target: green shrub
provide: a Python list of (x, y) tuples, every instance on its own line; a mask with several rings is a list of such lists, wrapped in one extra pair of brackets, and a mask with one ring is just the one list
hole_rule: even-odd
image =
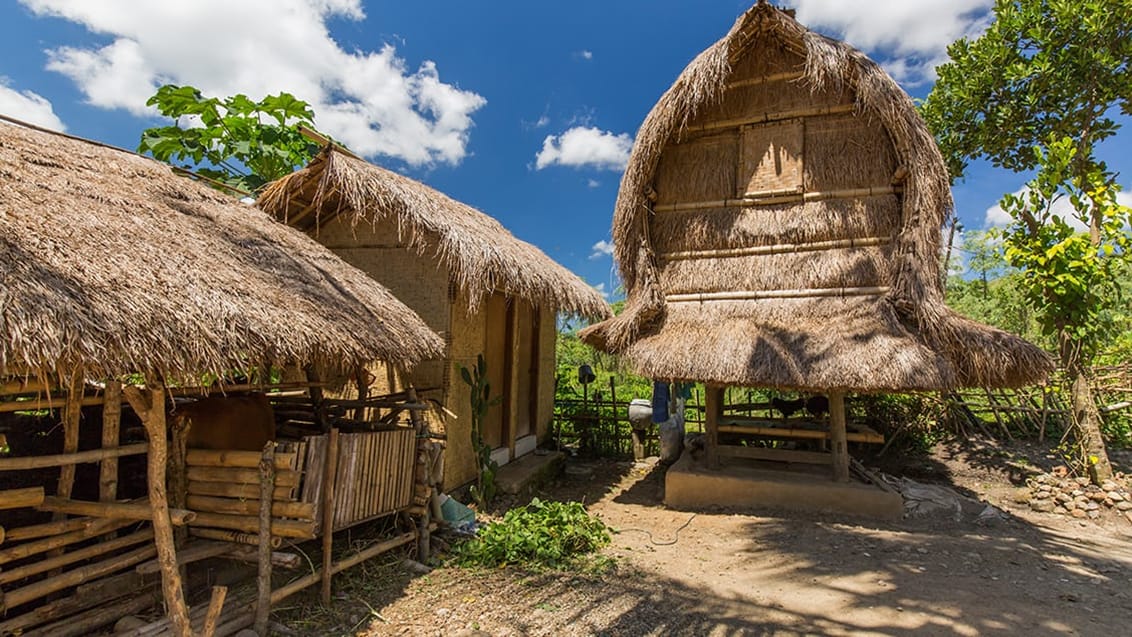
[(598, 519), (590, 516), (579, 502), (545, 502), (535, 497), (529, 505), (509, 510), (502, 520), (483, 528), (478, 536), (459, 547), (458, 562), (465, 566), (495, 567), (513, 565), (536, 569), (556, 569), (571, 566), (577, 559), (594, 552), (608, 544), (611, 538), (608, 528)]

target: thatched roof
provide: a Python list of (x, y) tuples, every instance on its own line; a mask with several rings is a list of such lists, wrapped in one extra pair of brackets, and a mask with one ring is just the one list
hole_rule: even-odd
[(600, 349), (627, 355), (639, 372), (653, 378), (707, 381), (715, 384), (862, 391), (931, 390), (963, 386), (1019, 386), (1044, 379), (1053, 365), (1048, 355), (1020, 338), (958, 316), (944, 305), (940, 269), (941, 227), (953, 207), (946, 168), (933, 139), (905, 92), (876, 64), (850, 46), (807, 30), (787, 13), (761, 2), (740, 17), (727, 35), (693, 60), (646, 118), (638, 134), (620, 190), (613, 226), (617, 260), (628, 297), (624, 314), (583, 331), (582, 338)]
[(259, 197), (258, 205), (270, 214), (306, 231), (313, 229), (339, 215), (345, 215), (353, 224), (391, 220), (397, 225), (400, 240), (411, 249), (435, 259), (450, 272), (451, 280), (465, 293), (473, 310), (495, 290), (522, 298), (539, 308), (594, 318), (610, 316), (609, 306), (596, 290), (534, 246), (516, 238), (495, 219), (424, 184), (359, 159), (329, 145), (307, 167), (272, 183)]
[(314, 241), (248, 205), (174, 173), (169, 166), (135, 154), (67, 136), (0, 122), (0, 374), (42, 370), (76, 370), (95, 378), (153, 370), (173, 376), (217, 372), (262, 363), (314, 363), (335, 369), (379, 359), (407, 366), (441, 351), (442, 343), (411, 310), (360, 271), (347, 264)]

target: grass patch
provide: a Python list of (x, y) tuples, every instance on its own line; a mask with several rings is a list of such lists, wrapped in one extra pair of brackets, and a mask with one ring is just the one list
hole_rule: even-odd
[(610, 531), (602, 521), (589, 515), (580, 502), (546, 502), (536, 498), (528, 505), (509, 510), (501, 521), (490, 524), (480, 532), (479, 536), (464, 543), (456, 550), (456, 560), (459, 565), (492, 568), (507, 566), (518, 566), (534, 570), (580, 568), (588, 569), (595, 567), (595, 561), (588, 558), (611, 542)]

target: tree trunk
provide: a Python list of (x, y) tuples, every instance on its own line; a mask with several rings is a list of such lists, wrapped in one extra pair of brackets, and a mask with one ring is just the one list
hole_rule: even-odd
[(1113, 477), (1113, 470), (1109, 460), (1100, 427), (1100, 417), (1085, 370), (1078, 364), (1070, 368), (1072, 387), (1073, 421), (1076, 428), (1080, 447), (1083, 453), (1083, 460), (1091, 480), (1098, 485)]

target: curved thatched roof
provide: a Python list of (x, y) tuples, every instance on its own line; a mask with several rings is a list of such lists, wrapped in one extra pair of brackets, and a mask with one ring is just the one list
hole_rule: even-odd
[(329, 145), (307, 167), (273, 183), (259, 196), (258, 205), (265, 211), (300, 228), (309, 229), (338, 215), (348, 215), (352, 223), (371, 222), (389, 219), (395, 221), (402, 241), (420, 254), (433, 255), (450, 271), (453, 282), (466, 293), (473, 309), (495, 290), (529, 300), (536, 307), (594, 318), (610, 316), (608, 305), (597, 291), (534, 246), (516, 238), (495, 219), (417, 181), (353, 157)]
[(939, 389), (961, 386), (1019, 386), (1044, 379), (1053, 365), (1048, 355), (1020, 338), (958, 316), (943, 304), (939, 255), (942, 224), (953, 207), (945, 165), (932, 137), (906, 94), (880, 67), (850, 46), (806, 30), (787, 13), (761, 2), (739, 18), (729, 33), (691, 62), (646, 118), (638, 134), (620, 190), (614, 220), (615, 254), (628, 295), (624, 314), (584, 330), (581, 337), (598, 348), (627, 355), (641, 373), (654, 378), (696, 380), (728, 385), (867, 391)]
[(165, 164), (128, 152), (58, 134), (0, 122), (0, 374), (31, 370), (75, 369), (96, 378), (152, 370), (176, 376), (245, 367), (250, 363), (314, 363), (336, 369), (379, 358), (407, 366), (439, 352), (443, 343), (420, 318), (383, 288), (312, 240), (254, 208), (176, 174)]

